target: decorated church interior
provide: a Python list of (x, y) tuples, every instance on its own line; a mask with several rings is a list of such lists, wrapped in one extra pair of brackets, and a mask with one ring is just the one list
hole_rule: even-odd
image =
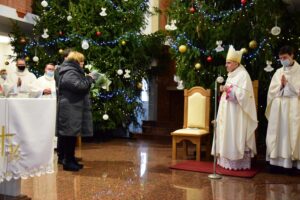
[(300, 0), (70, 0), (0, 0), (0, 153), (0, 200), (11, 200), (234, 200), (300, 200), (300, 64)]

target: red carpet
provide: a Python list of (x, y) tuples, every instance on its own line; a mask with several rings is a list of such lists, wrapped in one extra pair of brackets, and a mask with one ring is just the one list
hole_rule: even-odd
[[(185, 161), (184, 162), (178, 163), (170, 167), (171, 169), (175, 169), (182, 170), (199, 172), (208, 173), (213, 173), (213, 162)], [(256, 167), (252, 167), (252, 169), (248, 170), (243, 170), (237, 171), (231, 170), (227, 170), (217, 165), (216, 169), (216, 173), (218, 174), (230, 176), (241, 177), (251, 178), (255, 176), (260, 170), (260, 169)]]

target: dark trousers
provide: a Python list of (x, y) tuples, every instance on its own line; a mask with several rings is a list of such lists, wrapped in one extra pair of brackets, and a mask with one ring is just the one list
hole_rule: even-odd
[(75, 154), (76, 138), (77, 140), (76, 136), (59, 136), (58, 139), (58, 155), (59, 159), (64, 159), (65, 162), (71, 162), (75, 160)]

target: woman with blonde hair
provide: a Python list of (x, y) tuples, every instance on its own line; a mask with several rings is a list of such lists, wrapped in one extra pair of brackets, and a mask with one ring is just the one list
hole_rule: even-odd
[(92, 75), (85, 75), (83, 68), (84, 64), (84, 55), (75, 51), (71, 51), (61, 66), (59, 73), (58, 87), (57, 96), (58, 100), (57, 115), (57, 135), (62, 139), (63, 163), (63, 169), (67, 171), (77, 171), (84, 167), (83, 165), (78, 163), (75, 159), (75, 145), (77, 136), (81, 136), (84, 137), (93, 135), (93, 129), (91, 109), (91, 104), (89, 96), (89, 92), (94, 79)]

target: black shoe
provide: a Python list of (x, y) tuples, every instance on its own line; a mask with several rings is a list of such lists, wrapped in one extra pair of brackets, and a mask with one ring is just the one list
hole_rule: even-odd
[(80, 157), (75, 157), (75, 161), (80, 162), (78, 161), (82, 161), (82, 158)]
[(77, 162), (76, 159), (76, 157), (73, 162), (81, 169), (85, 166), (84, 165)]
[(68, 171), (79, 171), (80, 169), (80, 168), (76, 163), (72, 162), (65, 162), (63, 165), (63, 170)]

